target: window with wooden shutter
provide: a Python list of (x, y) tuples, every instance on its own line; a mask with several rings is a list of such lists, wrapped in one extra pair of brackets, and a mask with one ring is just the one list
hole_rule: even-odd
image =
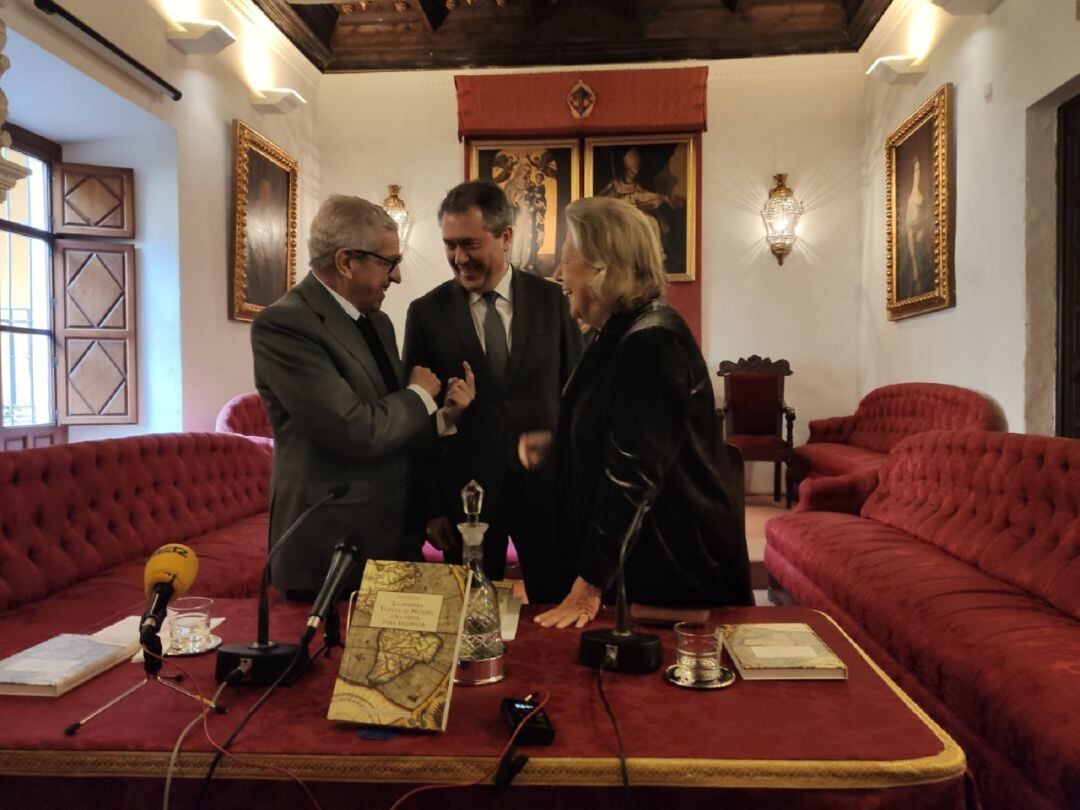
[(56, 236), (87, 236), (120, 239), (133, 239), (135, 234), (133, 189), (134, 174), (132, 169), (65, 163), (61, 163), (53, 166), (52, 182), (53, 231)]
[(134, 247), (125, 244), (57, 239), (54, 244), (54, 287), (56, 300), (57, 403), (60, 424), (120, 424), (137, 422), (136, 378), (135, 287)]

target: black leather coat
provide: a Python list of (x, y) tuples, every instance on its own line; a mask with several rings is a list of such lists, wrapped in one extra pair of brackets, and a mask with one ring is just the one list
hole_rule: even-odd
[(614, 314), (589, 345), (564, 391), (552, 460), (564, 508), (564, 537), (578, 556), (578, 573), (584, 580), (607, 591), (616, 579), (620, 543), (642, 498), (655, 499), (625, 565), (629, 601), (658, 606), (693, 607), (752, 604), (748, 556), (740, 517), (733, 512), (729, 473), (718, 468), (712, 451), (715, 434), (714, 399), (708, 371), (695, 339), (681, 316), (659, 299), (631, 311)]

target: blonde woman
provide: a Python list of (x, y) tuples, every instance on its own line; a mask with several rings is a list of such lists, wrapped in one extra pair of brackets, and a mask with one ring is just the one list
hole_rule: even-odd
[(709, 373), (696, 341), (682, 317), (663, 300), (665, 281), (660, 245), (646, 215), (625, 201), (598, 197), (577, 200), (567, 208), (568, 234), (556, 276), (570, 302), (570, 313), (598, 331), (564, 389), (556, 434), (525, 434), (518, 447), (524, 465), (535, 468), (550, 460), (563, 506), (563, 538), (577, 564), (577, 576), (562, 604), (535, 617), (543, 626), (583, 627), (598, 614), (602, 594), (613, 586), (617, 573), (619, 545), (640, 501), (653, 503), (626, 563), (627, 592), (631, 602), (672, 607), (752, 604), (747, 549), (739, 518), (733, 511), (727, 477), (713, 462), (714, 402)]

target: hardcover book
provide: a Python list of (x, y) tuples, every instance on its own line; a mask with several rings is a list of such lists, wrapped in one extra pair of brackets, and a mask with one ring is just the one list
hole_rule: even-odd
[(85, 635), (61, 634), (0, 661), (0, 694), (54, 697), (62, 695), (100, 673), (130, 658), (139, 649), (138, 641), (127, 644), (106, 643)]
[(346, 643), (327, 717), (336, 721), (434, 731), (445, 730), (467, 600), (470, 577), (466, 567), (440, 564), (368, 560), (346, 633)]
[(723, 625), (723, 642), (741, 677), (747, 680), (764, 679), (811, 679), (842, 680), (847, 678), (847, 667), (806, 623), (760, 623)]

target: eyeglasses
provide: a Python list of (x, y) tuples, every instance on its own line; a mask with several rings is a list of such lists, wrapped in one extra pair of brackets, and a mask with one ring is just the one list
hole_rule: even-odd
[(374, 252), (362, 249), (347, 249), (352, 255), (359, 254), (371, 257), (376, 259), (387, 265), (387, 272), (392, 273), (396, 267), (400, 264), (403, 258), (401, 255), (394, 258), (388, 258)]

